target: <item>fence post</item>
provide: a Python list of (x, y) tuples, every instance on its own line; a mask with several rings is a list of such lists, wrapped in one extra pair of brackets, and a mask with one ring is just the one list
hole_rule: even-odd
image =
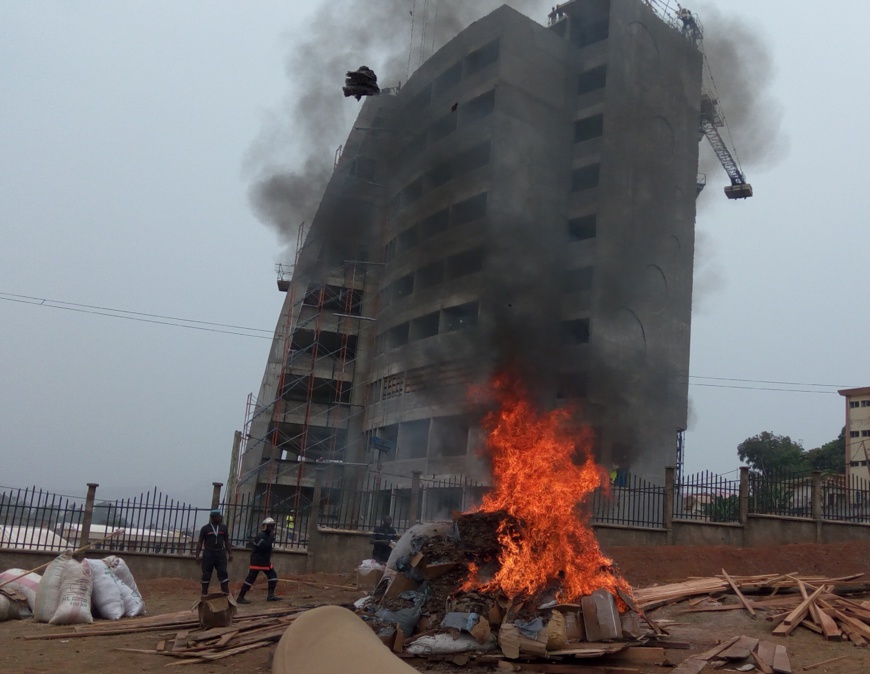
[(220, 502), (220, 490), (224, 483), (218, 482), (213, 482), (213, 491), (211, 503), (211, 509), (218, 509)]
[(81, 531), (81, 537), (79, 541), (79, 547), (89, 544), (90, 530), (94, 508), (96, 488), (100, 485), (97, 483), (87, 483), (88, 489), (84, 509)]
[(745, 526), (748, 524), (749, 504), (749, 468), (746, 466), (741, 466), (739, 480), (739, 503), (738, 520), (741, 525)]
[(322, 472), (318, 466), (315, 470), (311, 509), (309, 513), (309, 519), (307, 525), (307, 551), (306, 572), (311, 573), (316, 572), (317, 550), (319, 542), (318, 524), (320, 519), (323, 476)]
[(411, 492), (409, 514), (409, 528), (420, 521), (420, 479), (423, 471), (412, 471), (411, 486)]
[(664, 527), (668, 533), (668, 543), (673, 545), (673, 521), (674, 507), (675, 485), (675, 468), (670, 466), (665, 468), (665, 478), (662, 519)]

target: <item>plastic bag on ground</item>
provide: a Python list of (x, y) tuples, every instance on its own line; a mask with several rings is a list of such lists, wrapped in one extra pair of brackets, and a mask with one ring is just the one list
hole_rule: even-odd
[(443, 655), (470, 652), (485, 652), (496, 648), (496, 640), (494, 635), (490, 635), (486, 642), (482, 645), (473, 637), (469, 634), (462, 633), (455, 639), (448, 633), (440, 633), (438, 634), (421, 636), (409, 644), (405, 644), (404, 648), (405, 652), (417, 655)]
[(50, 624), (60, 625), (73, 624), (85, 624), (93, 622), (91, 607), (92, 581), (92, 573), (88, 560), (84, 560), (80, 563), (72, 559), (64, 568), (60, 591), (60, 596), (57, 610), (49, 621)]
[(57, 610), (59, 603), (64, 570), (72, 560), (72, 550), (67, 550), (53, 560), (46, 569), (39, 584), (36, 595), (36, 604), (33, 611), (35, 622), (49, 622)]
[(92, 607), (96, 616), (110, 620), (116, 620), (125, 616), (125, 605), (122, 599), (122, 587), (126, 587), (121, 581), (102, 560), (88, 560), (92, 573), (93, 580), (92, 597)]
[[(28, 606), (31, 612), (35, 612), (37, 591), (42, 577), (35, 573), (27, 573), (22, 569), (12, 568), (0, 574), (0, 585), (3, 589), (12, 590), (16, 590), (22, 593), (26, 598)], [(6, 583), (13, 579), (17, 580)]]

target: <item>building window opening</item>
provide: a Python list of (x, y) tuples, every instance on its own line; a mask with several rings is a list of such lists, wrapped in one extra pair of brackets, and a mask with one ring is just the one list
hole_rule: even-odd
[(583, 191), (597, 187), (599, 183), (600, 173), (600, 163), (587, 166), (576, 169), (572, 172), (572, 191)]
[(574, 142), (579, 143), (603, 136), (603, 114), (599, 114), (584, 118), (576, 121), (574, 126), (575, 130)]
[(463, 225), (485, 216), (487, 209), (487, 194), (485, 192), (453, 205), (452, 210), (452, 225)]
[(577, 319), (562, 322), (562, 340), (563, 344), (568, 345), (584, 344), (590, 342), (590, 323), (588, 318), (586, 319)]
[(439, 312), (438, 311), (410, 320), (409, 341), (414, 341), (434, 336), (438, 334), (439, 322)]
[(462, 61), (449, 68), (436, 78), (434, 82), (436, 96), (437, 95), (444, 93), (460, 82), (462, 77)]
[(859, 407), (859, 402), (857, 401), (850, 401), (849, 403), (849, 407), (853, 409)]
[(415, 285), (418, 291), (430, 288), (438, 285), (444, 281), (444, 263), (440, 261), (422, 268), (417, 271)]
[(466, 56), (464, 60), (465, 72), (466, 76), (473, 74), (481, 70), (487, 66), (497, 61), (499, 57), (499, 40), (495, 40)]
[(440, 456), (462, 456), (467, 455), (469, 430), (469, 423), (465, 417), (457, 415), (455, 416), (437, 417), (432, 420), (432, 434), (433, 454)]
[(417, 245), (419, 237), (419, 230), (417, 226), (413, 226), (401, 233), (397, 238), (397, 254), (405, 252), (413, 248)]
[(422, 179), (418, 177), (418, 179), (409, 184), (402, 190), (400, 206), (403, 209), (420, 199), (422, 195)]
[(447, 308), (442, 310), (442, 332), (446, 333), (464, 329), (476, 327), (478, 318), (479, 306), (477, 302), (473, 302)]
[(427, 454), (430, 420), (427, 419), (413, 421), (403, 422), (399, 424), (397, 447), (397, 459), (406, 459), (425, 458)]
[(398, 348), (407, 344), (409, 337), (409, 322), (405, 322), (394, 327), (387, 331), (387, 349), (393, 349)]
[(434, 143), (442, 139), (456, 130), (457, 126), (457, 117), (452, 113), (432, 123), (429, 128), (429, 142)]
[(864, 400), (860, 401), (860, 406), (863, 407), (870, 407), (870, 400)]
[(394, 302), (410, 296), (413, 292), (414, 286), (414, 274), (408, 274), (393, 282), (392, 287), (392, 299)]
[(451, 161), (447, 161), (440, 164), (435, 167), (426, 174), (426, 178), (428, 185), (428, 189), (434, 189), (450, 181), (453, 177), (453, 164)]
[(464, 125), (488, 116), (495, 110), (495, 90), (490, 91), (466, 102), (459, 105), (460, 121)]
[(581, 48), (604, 40), (609, 37), (609, 19), (605, 18), (598, 21), (579, 26), (572, 31), (572, 40)]
[(578, 78), (578, 95), (580, 95), (603, 89), (606, 84), (607, 70), (606, 65), (591, 69), (580, 74)]
[(449, 209), (443, 209), (439, 211), (423, 220), (421, 224), (421, 241), (428, 239), (447, 229), (449, 225)]
[(473, 147), (463, 152), (456, 157), (455, 162), (455, 175), (460, 176), (486, 165), (490, 163), (490, 143), (486, 142)]
[(568, 231), (570, 239), (576, 241), (591, 239), (596, 237), (597, 216), (593, 214), (572, 219), (568, 221)]
[(570, 399), (583, 398), (587, 395), (588, 383), (588, 376), (586, 372), (573, 372), (560, 374), (558, 380), (557, 399)]
[(850, 431), (850, 438), (856, 438), (860, 437), (860, 435), (859, 431)]
[(447, 279), (455, 279), (475, 273), (481, 270), (483, 265), (483, 248), (472, 249), (452, 256), (447, 259), (446, 264), (447, 268), (446, 275)]

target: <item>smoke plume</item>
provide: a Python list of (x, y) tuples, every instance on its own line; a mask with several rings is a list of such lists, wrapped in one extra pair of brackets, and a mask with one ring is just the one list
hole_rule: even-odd
[(395, 86), (447, 41), (472, 22), (504, 3), (543, 17), (547, 10), (541, 0), (517, 0), (505, 3), (497, 0), (377, 0), (355, 0), (331, 4), (324, 0), (300, 31), (295, 33), (284, 65), (289, 87), (280, 109), (267, 120), (251, 147), (245, 162), (246, 173), (251, 176), (249, 199), (256, 217), (276, 230), (284, 243), (294, 245), (300, 223), (312, 220), (331, 173), (336, 150), (346, 137), (359, 110), (359, 105), (353, 98), (343, 99), (341, 89), (346, 72), (364, 64), (374, 69), (382, 86)]

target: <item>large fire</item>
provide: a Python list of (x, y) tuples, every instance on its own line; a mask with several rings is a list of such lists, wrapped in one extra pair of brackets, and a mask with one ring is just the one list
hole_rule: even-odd
[(484, 418), (484, 429), (488, 432), (487, 445), (491, 453), (494, 487), (484, 498), (479, 510), (485, 512), (504, 511), (521, 524), (520, 536), (507, 520), (500, 525), (498, 535), (501, 546), (499, 570), (490, 581), (482, 581), (475, 567), (463, 589), (501, 592), (509, 597), (533, 596), (558, 584), (560, 601), (574, 601), (603, 587), (615, 594), (618, 587), (630, 593), (629, 585), (611, 571), (611, 560), (603, 555), (582, 507), (596, 489), (610, 485), (605, 471), (594, 462), (591, 453), (592, 431), (568, 429), (569, 411), (558, 409), (544, 414), (534, 406), (519, 378), (502, 373), (493, 379), (489, 393), (495, 400), (498, 408)]

